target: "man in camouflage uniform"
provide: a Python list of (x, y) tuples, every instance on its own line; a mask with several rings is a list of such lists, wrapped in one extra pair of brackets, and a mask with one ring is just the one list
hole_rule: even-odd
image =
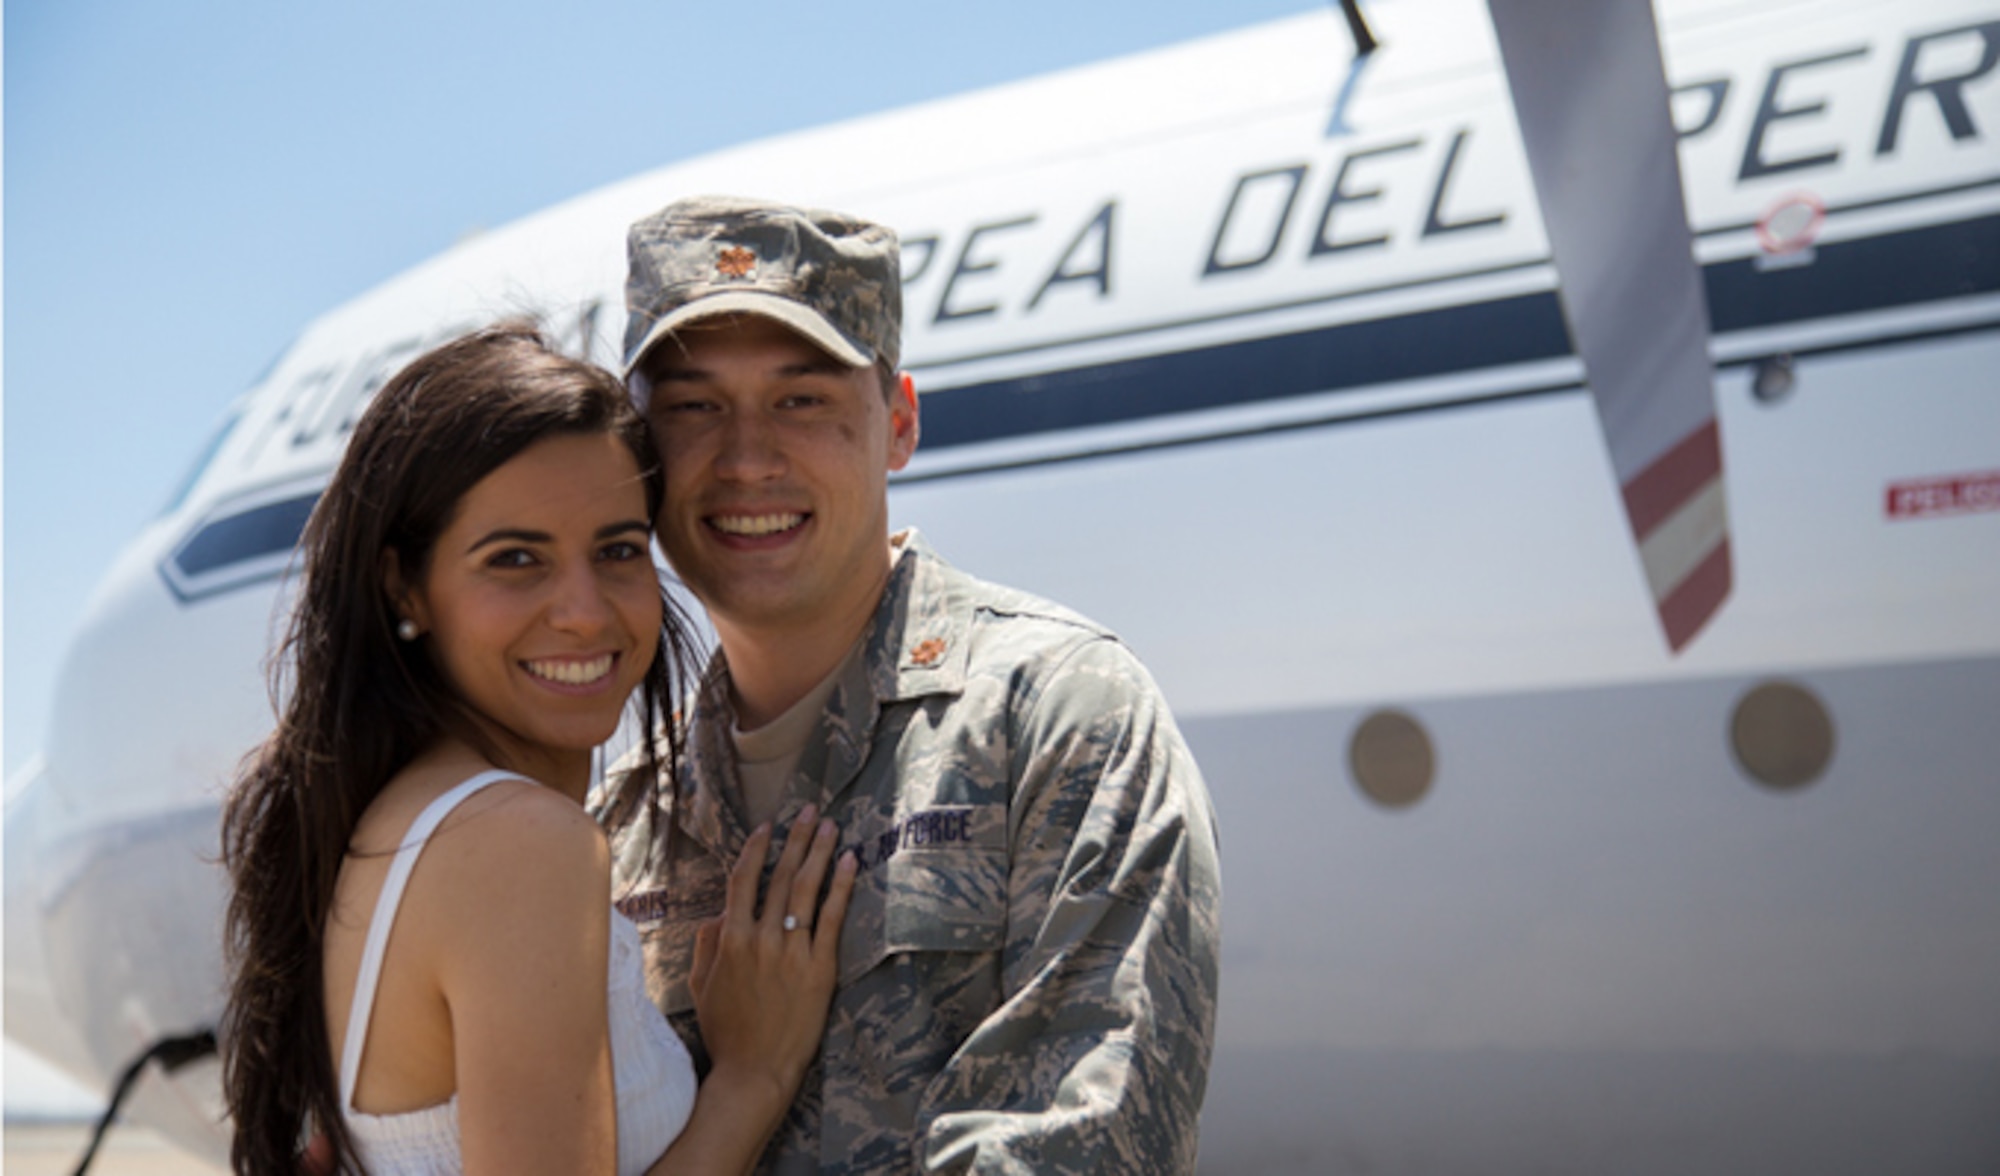
[[(739, 200), (684, 200), (632, 226), (626, 376), (659, 437), (669, 488), (656, 531), (671, 564), (708, 611), (721, 644), (686, 722), (686, 766), (614, 829), (618, 903), (643, 931), (652, 995), (701, 1055), (687, 979), (696, 927), (722, 910), (727, 869), (754, 826), (789, 823), (809, 803), (831, 817), (862, 866), (840, 943), (840, 976), (822, 1051), (760, 1165), (760, 1172), (1191, 1172), (1215, 1013), (1220, 894), (1212, 810), (1203, 784), (1155, 684), (1116, 636), (1064, 608), (956, 572), (913, 532), (887, 533), (886, 479), (916, 448), (919, 404), (899, 367), (900, 279), (894, 234), (850, 217)], [(767, 732), (790, 729), (773, 754), (758, 745)]]

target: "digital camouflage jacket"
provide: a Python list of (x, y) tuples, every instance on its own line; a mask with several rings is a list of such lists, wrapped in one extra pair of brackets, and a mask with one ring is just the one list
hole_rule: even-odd
[[(758, 1170), (768, 1173), (1163, 1173), (1192, 1171), (1216, 1009), (1220, 906), (1217, 843), (1210, 797), (1155, 684), (1116, 636), (1059, 606), (958, 573), (909, 532), (865, 641), (865, 651), (834, 689), (778, 821), (783, 828), (809, 800), (833, 818), (863, 865), (840, 943), (840, 977), (822, 1051)], [(719, 653), (690, 714), (679, 806), (667, 787), (613, 835), (617, 903), (642, 929), (651, 995), (702, 1056), (687, 979), (696, 926), (722, 910), (727, 870), (748, 833), (739, 814), (724, 665)]]

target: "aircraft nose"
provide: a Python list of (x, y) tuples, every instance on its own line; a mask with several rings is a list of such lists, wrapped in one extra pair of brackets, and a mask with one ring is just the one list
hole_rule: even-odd
[(44, 764), (38, 757), (8, 782), (4, 826), (4, 949), (5, 953), (4, 994), (7, 1036), (71, 1073), (88, 1074), (96, 1071), (82, 1042), (66, 1030), (68, 1022), (55, 998), (49, 973), (42, 907), (42, 880), (47, 866), (41, 850), (41, 811), (46, 793)]

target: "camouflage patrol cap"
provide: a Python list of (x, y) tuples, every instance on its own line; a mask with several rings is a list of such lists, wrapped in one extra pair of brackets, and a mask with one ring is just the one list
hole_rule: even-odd
[(678, 201), (632, 225), (628, 238), (627, 322), (623, 371), (643, 410), (646, 382), (633, 379), (641, 359), (662, 339), (694, 320), (722, 314), (758, 314), (785, 324), (849, 366), (898, 365), (901, 310), (900, 264), (897, 237), (888, 228), (844, 214), (731, 197), (697, 197)]

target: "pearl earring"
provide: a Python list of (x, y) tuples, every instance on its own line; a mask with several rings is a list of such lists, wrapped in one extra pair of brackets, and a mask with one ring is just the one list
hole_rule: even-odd
[(408, 642), (416, 640), (420, 634), (420, 629), (414, 620), (406, 618), (399, 622), (396, 628), (396, 633), (401, 640)]

